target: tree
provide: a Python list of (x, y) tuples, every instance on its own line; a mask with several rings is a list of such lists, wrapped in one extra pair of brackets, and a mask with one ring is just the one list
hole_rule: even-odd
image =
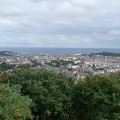
[(3, 71), (7, 70), (12, 69), (16, 66), (14, 65), (10, 65), (6, 63), (2, 63), (1, 65), (0, 63), (0, 70)]
[(31, 101), (29, 98), (30, 97), (21, 96), (19, 87), (17, 86), (9, 87), (8, 85), (0, 83), (0, 120), (25, 120), (31, 117), (31, 113), (30, 108), (32, 102)]
[(9, 84), (12, 86), (18, 84), (20, 84), (22, 87), (21, 91), (23, 95), (29, 95), (32, 100), (35, 104), (35, 105), (32, 109), (32, 111), (35, 117), (37, 116), (40, 120), (68, 120), (70, 119), (72, 114), (70, 113), (71, 111), (71, 97), (74, 81), (62, 74), (58, 74), (52, 71), (45, 71), (47, 70), (39, 71), (35, 71), (26, 69), (22, 70), (21, 69), (17, 71), (15, 71), (13, 75), (9, 77)]
[(92, 68), (94, 71), (96, 67), (95, 64), (92, 64)]
[[(25, 96), (29, 95), (30, 99), (32, 99), (34, 106), (30, 107), (34, 116), (34, 119), (41, 120), (120, 120), (120, 73), (113, 74), (109, 75), (96, 76), (88, 77), (86, 79), (78, 81), (79, 82), (75, 83), (74, 80), (64, 75), (65, 74), (58, 73), (51, 71), (41, 70), (39, 71), (26, 68), (19, 68), (19, 69), (15, 71), (10, 75), (8, 75), (4, 74), (0, 76), (0, 81), (2, 85), (6, 84), (10, 84), (9, 85), (5, 86), (12, 90), (11, 94), (9, 96), (12, 94), (13, 98), (17, 93), (19, 93), (20, 96), (20, 92), (14, 92), (16, 93), (12, 92), (18, 88), (13, 86), (20, 85), (21, 87), (21, 94)], [(18, 108), (22, 111), (24, 111), (24, 113), (25, 115), (21, 114), (24, 116), (27, 114), (26, 111), (28, 110), (23, 110), (24, 106), (27, 103), (21, 100), (21, 98), (27, 98), (22, 96), (18, 98), (23, 102), (19, 104)], [(11, 99), (14, 104), (14, 99), (9, 98), (6, 102), (6, 104), (11, 105), (9, 101), (10, 101)], [(14, 116), (15, 115), (13, 114), (8, 114), (10, 112), (10, 108), (6, 114), (10, 115)], [(4, 97), (0, 99), (0, 103), (4, 102)], [(17, 120), (25, 120), (27, 117), (25, 119), (21, 118)], [(10, 119), (12, 120), (16, 120), (15, 119), (14, 117)], [(9, 108), (11, 107), (10, 106), (7, 107)], [(4, 119), (7, 120), (8, 118)], [(29, 101), (29, 99), (26, 100)], [(16, 103), (19, 101), (15, 102)]]
[(90, 77), (76, 84), (73, 99), (73, 109), (75, 110), (78, 120), (115, 120), (119, 120), (120, 118), (120, 74), (115, 74), (108, 76), (100, 76)]

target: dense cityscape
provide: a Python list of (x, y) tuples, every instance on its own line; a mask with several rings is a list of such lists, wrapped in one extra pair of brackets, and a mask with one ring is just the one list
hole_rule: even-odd
[[(33, 68), (34, 69), (44, 69), (51, 70), (63, 73), (67, 75), (72, 77), (76, 77), (77, 79), (84, 78), (88, 76), (106, 74), (118, 72), (120, 71), (120, 56), (108, 55), (91, 54), (87, 54), (65, 55), (51, 55), (47, 54), (43, 55), (35, 54), (17, 54), (13, 52), (7, 51), (1, 51), (0, 60), (0, 65), (7, 64), (15, 67), (12, 68), (15, 68), (19, 66), (20, 65), (27, 65)], [(12, 72), (12, 69), (9, 69), (5, 71), (8, 72)]]
[(0, 120), (120, 120), (120, 0), (0, 0)]

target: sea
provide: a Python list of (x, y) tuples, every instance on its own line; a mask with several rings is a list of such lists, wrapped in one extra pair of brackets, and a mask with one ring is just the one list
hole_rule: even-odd
[(120, 48), (46, 48), (30, 47), (25, 47), (27, 48), (23, 47), (25, 48), (21, 47), (2, 47), (1, 46), (0, 51), (10, 51), (21, 54), (42, 54), (40, 55), (45, 54), (57, 55), (68, 54), (73, 54), (71, 55), (76, 54), (85, 54), (94, 53), (107, 52), (120, 53)]

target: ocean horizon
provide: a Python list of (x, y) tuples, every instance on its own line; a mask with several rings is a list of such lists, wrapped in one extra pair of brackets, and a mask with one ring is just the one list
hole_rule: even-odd
[(0, 47), (0, 51), (10, 51), (21, 54), (54, 54), (52, 55), (56, 54), (54, 55), (58, 54), (56, 55), (65, 54), (85, 54), (94, 53), (107, 52), (120, 53), (120, 48), (49, 48), (45, 47), (47, 48), (43, 47), (45, 48), (37, 47)]

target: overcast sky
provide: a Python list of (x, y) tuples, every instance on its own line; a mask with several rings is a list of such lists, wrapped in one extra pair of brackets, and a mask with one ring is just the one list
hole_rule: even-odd
[(100, 48), (120, 48), (120, 0), (0, 0), (0, 46), (3, 47), (9, 46), (10, 47), (80, 47), (78, 48), (84, 47), (91, 48), (89, 47)]

